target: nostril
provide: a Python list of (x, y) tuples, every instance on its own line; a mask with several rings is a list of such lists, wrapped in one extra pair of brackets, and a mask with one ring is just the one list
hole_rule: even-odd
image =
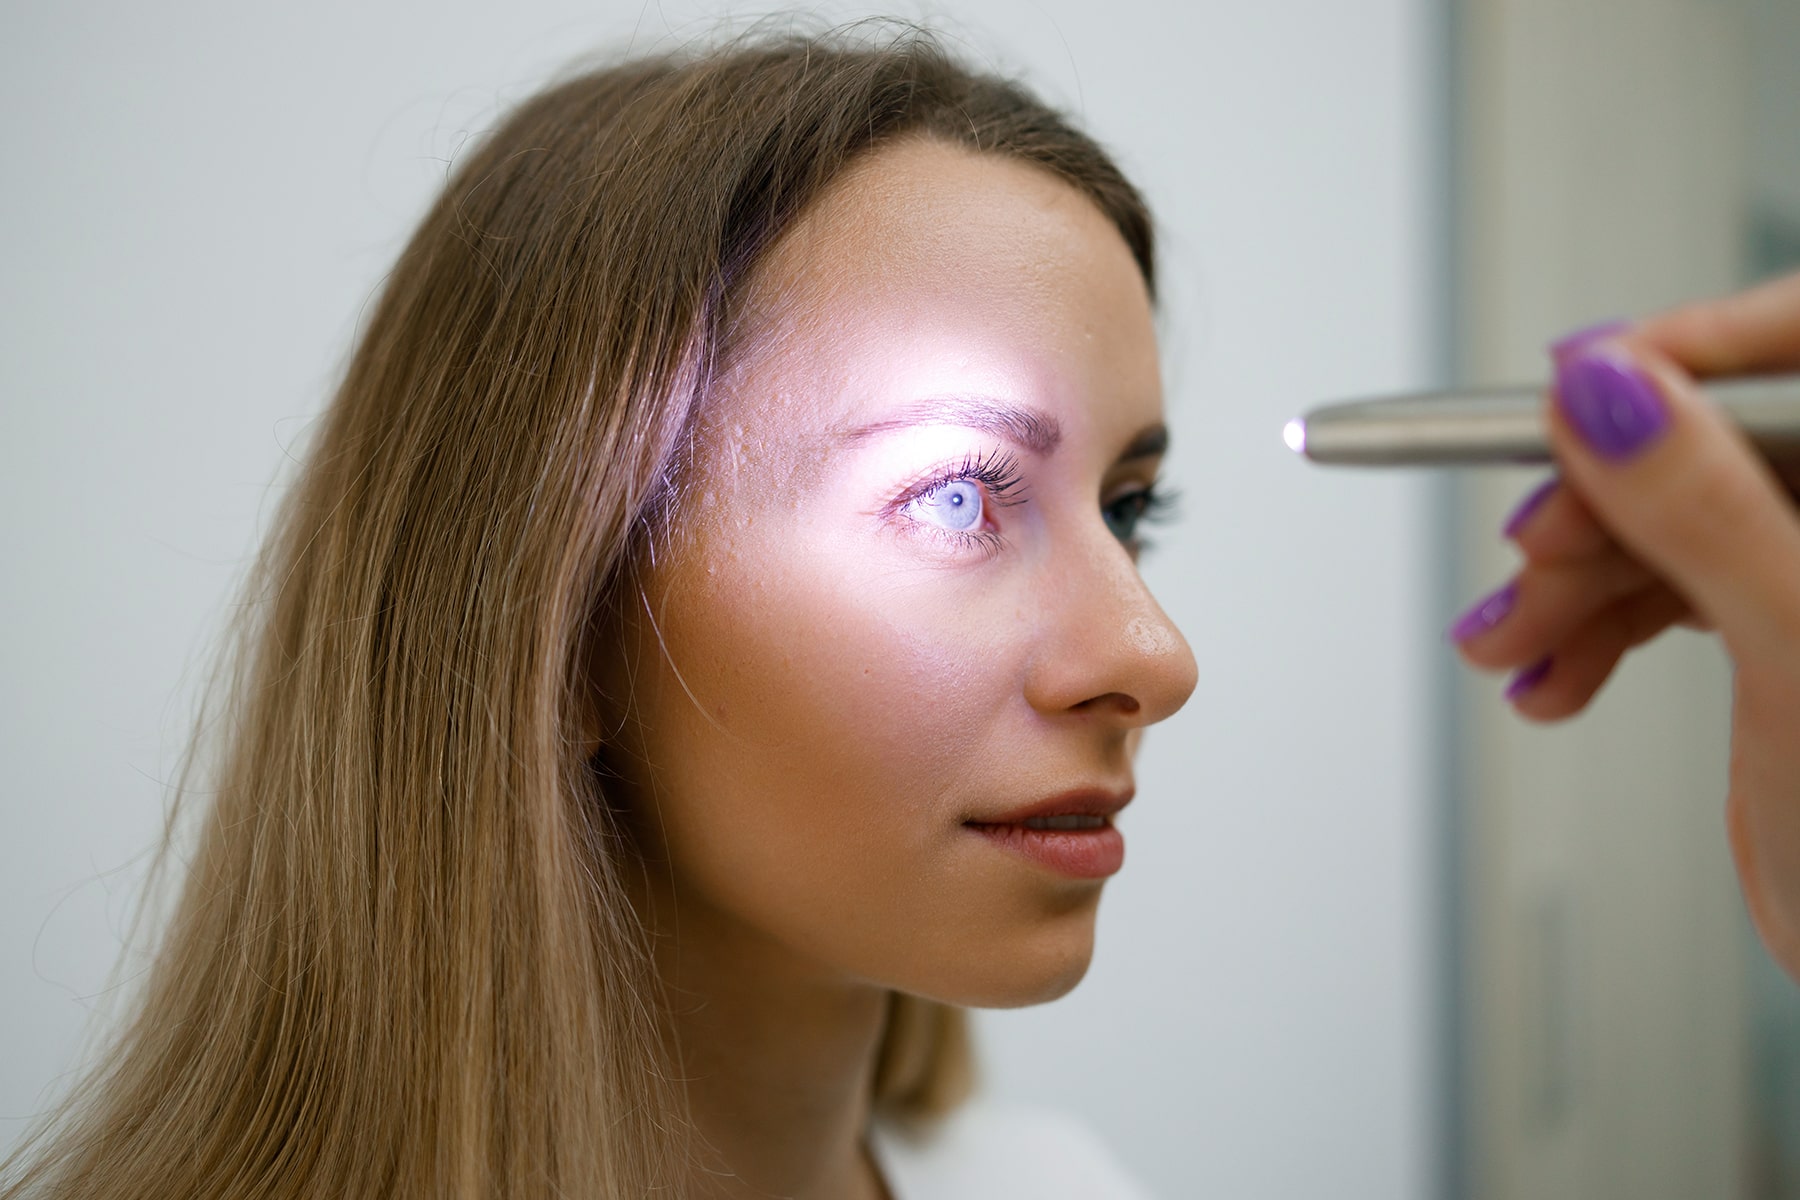
[(1141, 710), (1141, 704), (1136, 698), (1126, 693), (1109, 692), (1091, 698), (1079, 704), (1077, 708), (1091, 711), (1106, 707), (1114, 707), (1123, 716), (1134, 716)]

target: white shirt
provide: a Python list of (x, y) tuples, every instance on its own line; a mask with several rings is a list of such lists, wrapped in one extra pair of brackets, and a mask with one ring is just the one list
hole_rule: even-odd
[(868, 1141), (872, 1155), (895, 1200), (1150, 1200), (1147, 1192), (1119, 1164), (1092, 1131), (1070, 1116), (1046, 1110), (971, 1103), (934, 1122), (904, 1125), (879, 1118), (871, 1122)]

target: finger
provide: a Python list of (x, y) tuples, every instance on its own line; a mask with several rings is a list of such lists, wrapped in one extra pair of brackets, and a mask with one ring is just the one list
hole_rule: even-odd
[[(1553, 477), (1525, 496), (1506, 523), (1502, 532), (1515, 541), (1531, 565), (1570, 565), (1603, 555), (1624, 553), (1619, 545), (1601, 525), (1577, 493), (1563, 485), (1559, 477)], [(1714, 630), (1713, 623), (1688, 608), (1676, 623), (1693, 630), (1707, 632)], [(1800, 483), (1800, 465), (1781, 472), (1791, 497), (1800, 500), (1795, 492)]]
[(1563, 485), (1560, 478), (1553, 477), (1524, 497), (1503, 526), (1503, 535), (1514, 541), (1529, 562), (1547, 565), (1574, 563), (1618, 550), (1618, 545), (1575, 491)]
[(1688, 611), (1684, 599), (1664, 587), (1639, 591), (1595, 614), (1545, 658), (1515, 675), (1507, 687), (1506, 697), (1520, 714), (1536, 721), (1556, 721), (1574, 715), (1590, 703), (1628, 650), (1661, 634)]
[(1688, 376), (1664, 356), (1632, 351), (1617, 339), (1605, 339), (1560, 356), (1547, 419), (1553, 449), (1566, 478), (1626, 551), (1659, 573), (1732, 643), (1734, 653), (1753, 653), (1800, 638), (1800, 526), (1783, 487), (1741, 432), (1701, 397)]
[(1548, 653), (1596, 615), (1624, 598), (1657, 585), (1655, 577), (1637, 561), (1617, 551), (1565, 565), (1527, 564), (1512, 581), (1471, 608), (1448, 632), (1469, 664), (1488, 669), (1521, 666)]
[(1724, 298), (1685, 305), (1635, 325), (1623, 339), (1633, 345), (1667, 357), (1698, 376), (1743, 374), (1800, 367), (1800, 271)]

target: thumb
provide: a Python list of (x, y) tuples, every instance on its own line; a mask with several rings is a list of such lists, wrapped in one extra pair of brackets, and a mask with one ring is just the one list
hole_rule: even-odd
[(1599, 519), (1625, 548), (1661, 575), (1701, 615), (1716, 626), (1736, 657), (1773, 650), (1787, 656), (1800, 641), (1800, 524), (1781, 484), (1741, 431), (1702, 396), (1687, 373), (1656, 350), (1623, 334), (1575, 344), (1560, 352), (1547, 416), (1552, 447), (1564, 474)]

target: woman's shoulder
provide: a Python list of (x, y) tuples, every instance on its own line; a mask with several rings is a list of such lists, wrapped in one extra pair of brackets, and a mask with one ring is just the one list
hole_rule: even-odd
[(871, 1122), (869, 1142), (895, 1200), (980, 1200), (1016, 1196), (1040, 1200), (1149, 1200), (1149, 1194), (1125, 1169), (1088, 1125), (1067, 1114), (1040, 1108), (979, 1102), (966, 1104), (945, 1117), (919, 1122), (878, 1117)]

